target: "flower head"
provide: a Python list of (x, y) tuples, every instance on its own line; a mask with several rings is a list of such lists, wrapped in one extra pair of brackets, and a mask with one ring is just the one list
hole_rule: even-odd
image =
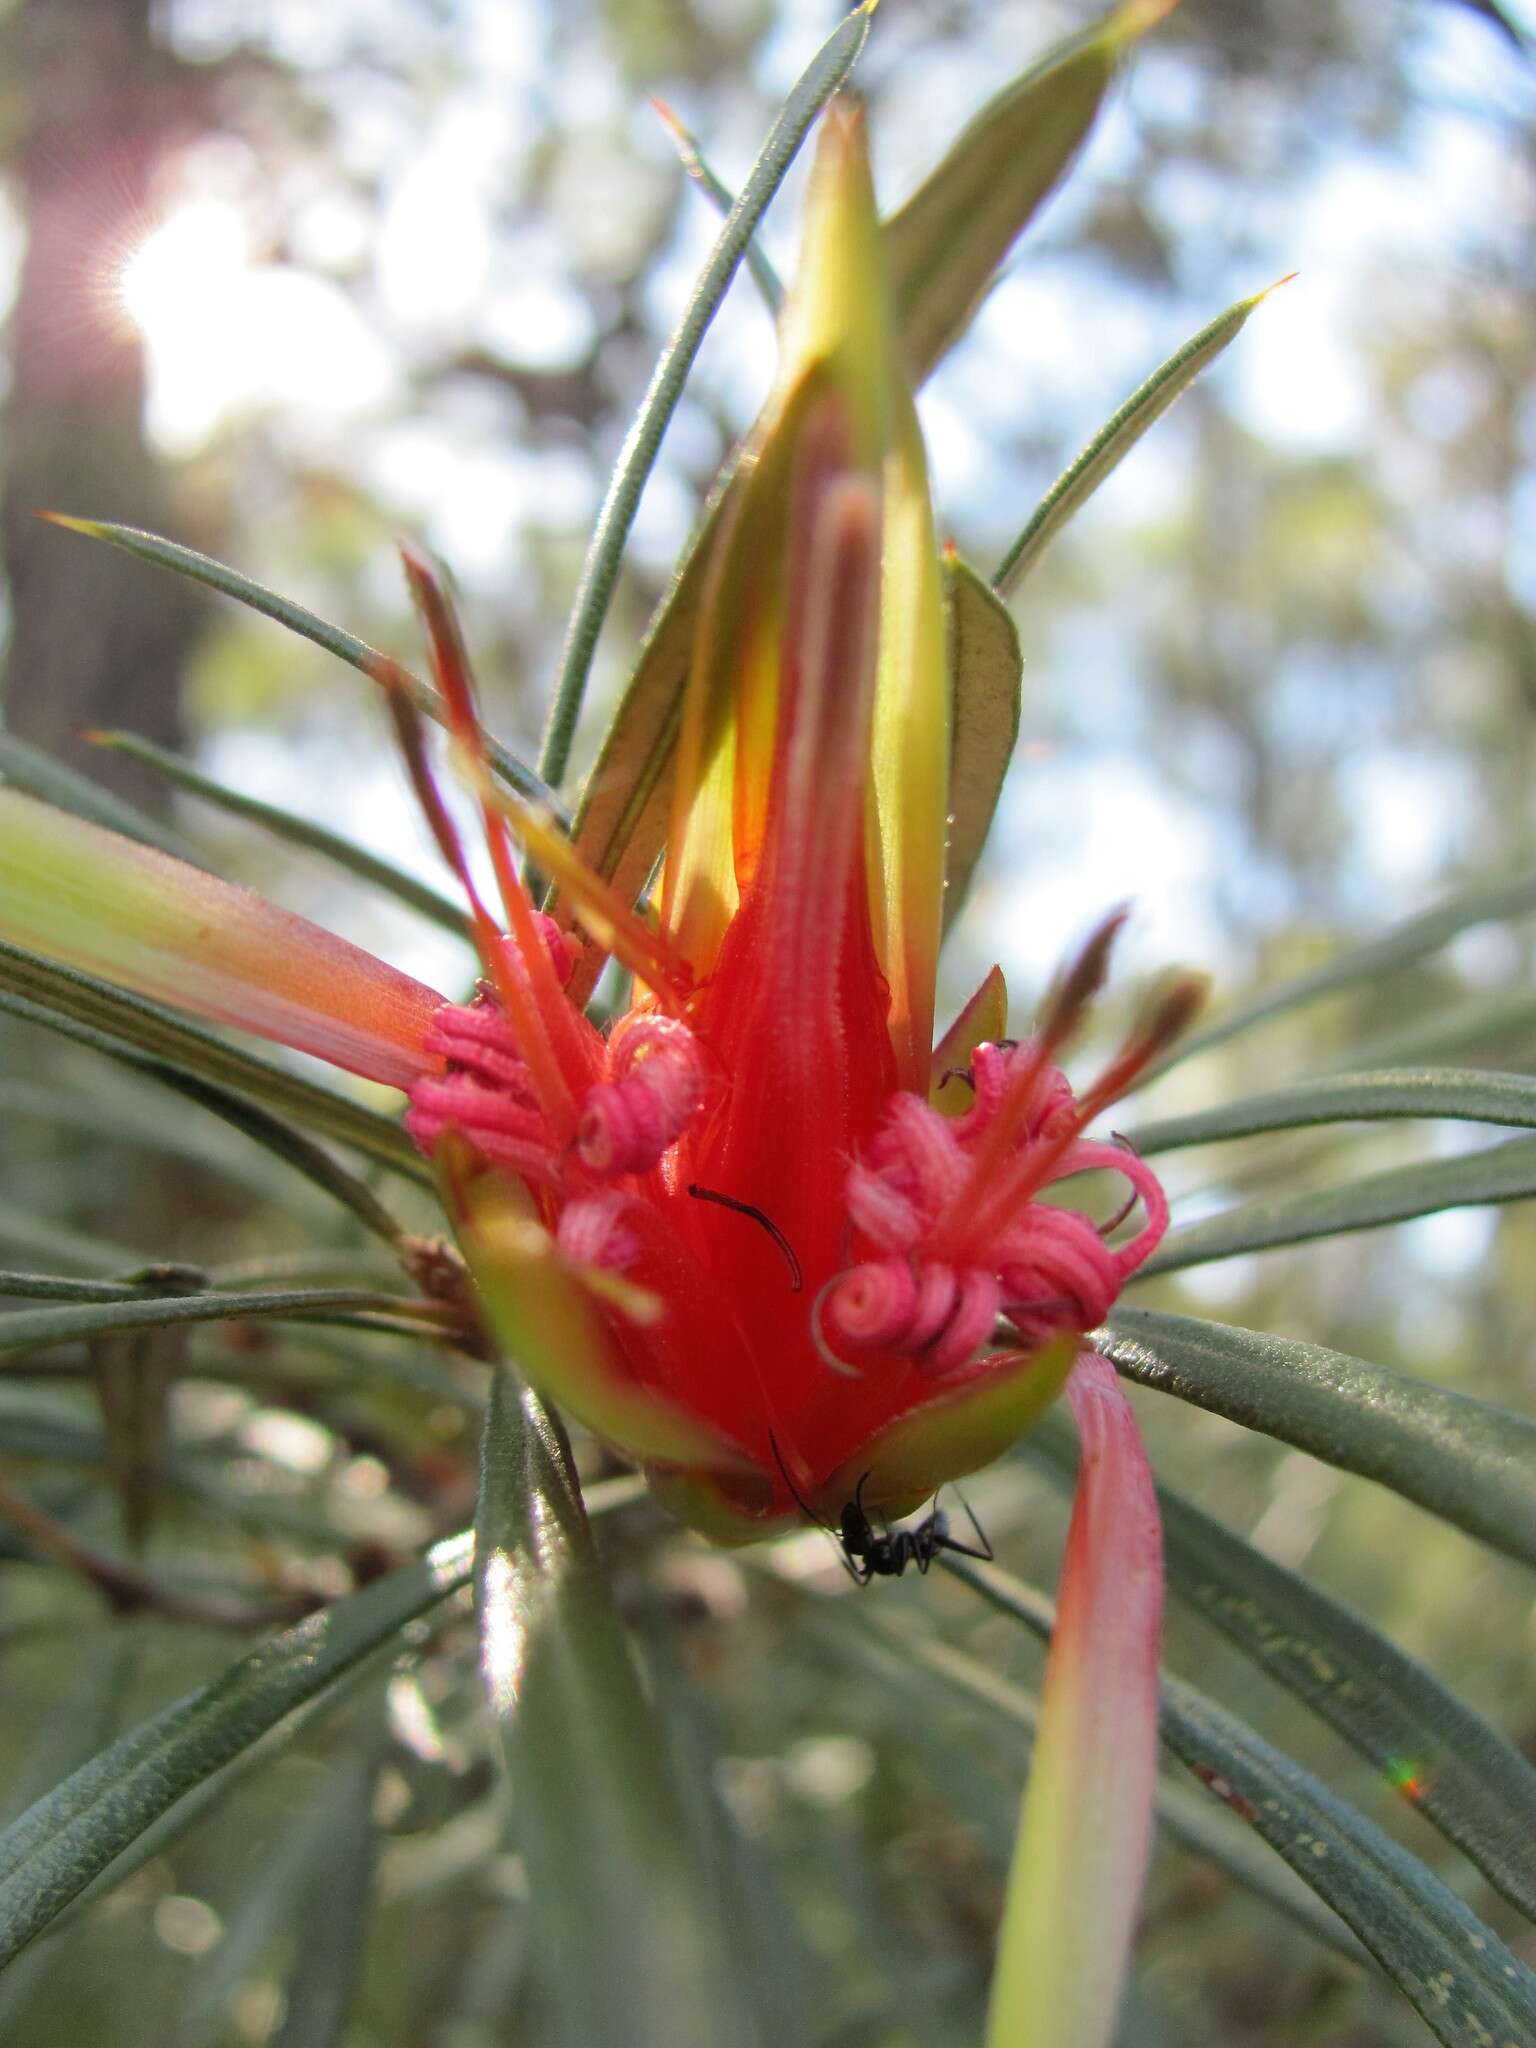
[[(681, 709), (665, 866), (653, 914), (640, 914), (587, 868), (551, 820), (492, 781), (457, 620), (428, 563), (404, 552), (461, 769), (480, 808), (500, 906), (484, 901), (440, 790), (403, 670), (377, 664), (427, 822), (465, 890), (484, 975), (471, 1002), (455, 1004), (258, 898), (8, 792), (0, 794), (5, 930), (14, 938), (199, 1012), (267, 1034), (408, 1091), (407, 1130), (435, 1164), (489, 1322), (508, 1355), (597, 1434), (640, 1465), (681, 1516), (725, 1541), (763, 1534), (807, 1511), (835, 1526), (848, 1499), (896, 1515), (1004, 1450), (1059, 1393), (1079, 1344), (1166, 1227), (1157, 1179), (1131, 1151), (1086, 1133), (1187, 1015), (1193, 989), (1182, 982), (1155, 1002), (1107, 1072), (1079, 1099), (1058, 1060), (1103, 977), (1119, 914), (1092, 936), (1021, 1043), (1007, 1039), (1006, 993), (995, 969), (936, 1050), (932, 1041), (947, 829), (949, 737), (942, 570), (915, 411), (894, 337), (860, 109), (841, 103), (827, 115), (812, 180), (802, 261), (782, 319), (780, 377), (728, 490)], [(605, 1033), (582, 1013), (596, 962), (611, 955), (631, 974), (636, 997)], [(1060, 1184), (1097, 1170), (1117, 1176), (1127, 1199), (1108, 1219), (1058, 1204)], [(537, 909), (518, 868), (516, 842), (556, 881), (555, 916)]]
[[(780, 379), (724, 497), (677, 726), (664, 871), (653, 907), (641, 912), (588, 867), (551, 819), (492, 780), (459, 627), (429, 565), (404, 556), (455, 749), (483, 823), (499, 905), (482, 896), (431, 763), (408, 677), (384, 657), (376, 665), (429, 827), (464, 888), (483, 976), (471, 1001), (456, 1003), (261, 898), (11, 791), (0, 791), (0, 934), (156, 998), (259, 1032), (407, 1093), (406, 1130), (434, 1166), (491, 1335), (531, 1380), (636, 1465), (684, 1521), (725, 1542), (767, 1534), (810, 1513), (869, 1559), (868, 1516), (898, 1516), (1007, 1449), (1071, 1380), (1085, 1458), (1038, 1747), (1052, 1767), (1026, 1827), (1022, 1883), (1052, 1892), (1059, 1910), (1042, 1937), (1005, 1941), (1006, 2012), (1032, 2011), (1030, 2039), (1106, 2040), (1143, 1867), (1155, 1760), (1160, 1569), (1155, 1501), (1128, 1405), (1082, 1341), (1165, 1231), (1168, 1210), (1154, 1173), (1122, 1143), (1089, 1131), (1186, 1021), (1200, 990), (1186, 977), (1157, 991), (1106, 1070), (1077, 1094), (1061, 1061), (1105, 974), (1121, 912), (1093, 933), (1020, 1040), (1008, 1037), (1007, 994), (995, 968), (935, 1048), (932, 1028), (945, 876), (950, 744), (943, 577), (917, 420), (894, 335), (860, 111), (844, 104), (825, 119), (798, 278), (784, 310)], [(629, 974), (635, 996), (605, 1031), (581, 1004), (609, 957)], [(1111, 1175), (1123, 1194), (1107, 1215), (1055, 1199), (1083, 1174)], [(519, 867), (518, 844), (556, 888), (541, 911)]]
[[(807, 1510), (832, 1524), (857, 1489), (872, 1508), (898, 1514), (1001, 1451), (1057, 1394), (1078, 1345), (1164, 1231), (1167, 1209), (1153, 1173), (1121, 1145), (1091, 1143), (1085, 1130), (1179, 1023), (1188, 992), (1164, 1003), (1080, 1103), (1056, 1060), (1103, 975), (1118, 915), (1093, 936), (1027, 1042), (1006, 1041), (1006, 995), (995, 971), (936, 1054), (931, 1045), (946, 833), (948, 734), (941, 571), (916, 420), (892, 339), (860, 112), (841, 106), (829, 115), (814, 173), (803, 263), (784, 318), (781, 379), (730, 489), (682, 712), (668, 851), (653, 924), (634, 916), (524, 807), (511, 807), (511, 827), (558, 877), (562, 910), (635, 973), (638, 999), (600, 1038), (558, 993), (570, 974), (566, 933), (533, 912), (505, 850), (508, 807), (485, 775), (458, 636), (423, 566), (412, 571), (501, 877), (510, 939), (476, 906), (489, 973), (472, 1003), (439, 1011), (426, 1043), (446, 1064), (412, 1085), (408, 1129), (439, 1160), (471, 1266), (534, 1373), (592, 1428), (642, 1464), (682, 1516), (722, 1538), (754, 1536)], [(1129, 1200), (1105, 1223), (1043, 1198), (1061, 1182), (1098, 1169), (1119, 1176)], [(564, 1291), (563, 1355), (528, 1356), (530, 1300)], [(1123, 1245), (1110, 1239), (1138, 1203), (1143, 1221)]]

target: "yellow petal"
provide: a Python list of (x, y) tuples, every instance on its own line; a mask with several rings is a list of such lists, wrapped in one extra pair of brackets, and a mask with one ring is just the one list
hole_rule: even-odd
[(890, 1026), (901, 1086), (921, 1092), (926, 1086), (943, 907), (950, 761), (950, 703), (941, 564), (934, 527), (924, 451), (914, 403), (893, 372), (891, 413), (895, 439), (886, 461), (880, 645), (872, 739), (872, 829), (875, 845), (870, 864), (874, 939), (892, 997)]
[[(740, 1546), (786, 1533), (801, 1522), (798, 1511), (789, 1516), (767, 1514), (766, 1509), (774, 1488), (765, 1474), (754, 1487), (750, 1482), (723, 1482), (711, 1473), (653, 1466), (645, 1474), (652, 1493), (671, 1515), (712, 1542), (724, 1546)], [(765, 1512), (754, 1514), (749, 1499), (753, 1493), (760, 1494)]]
[(832, 1521), (868, 1474), (862, 1497), (869, 1507), (899, 1515), (930, 1497), (943, 1485), (977, 1470), (999, 1457), (1040, 1419), (1063, 1388), (1081, 1340), (1069, 1334), (1033, 1353), (1005, 1354), (985, 1360), (951, 1387), (943, 1388), (886, 1426), (819, 1489), (815, 1505)]
[(966, 1068), (977, 1045), (1002, 1041), (1007, 1035), (1008, 999), (1005, 980), (999, 966), (993, 966), (933, 1051), (928, 1080), (928, 1093), (931, 1104), (947, 1115), (961, 1115), (972, 1106), (973, 1093), (957, 1070)]
[[(783, 676), (793, 659), (797, 522), (815, 511), (816, 494), (799, 488), (836, 420), (837, 466), (879, 488), (887, 454), (892, 355), (879, 234), (861, 109), (838, 102), (827, 113), (811, 178), (800, 266), (784, 310), (777, 387), (751, 435), (729, 495), (707, 574), (682, 716), (662, 900), (662, 926), (699, 976), (707, 975), (723, 934), (755, 869), (764, 833), (779, 732)], [(858, 737), (861, 762), (868, 749), (867, 723)]]

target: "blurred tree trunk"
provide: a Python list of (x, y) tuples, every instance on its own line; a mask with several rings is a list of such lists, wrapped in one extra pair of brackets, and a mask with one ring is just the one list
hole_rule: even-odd
[(178, 676), (198, 632), (201, 606), (189, 588), (107, 548), (64, 534), (34, 517), (43, 508), (168, 530), (174, 525), (168, 479), (144, 441), (144, 349), (116, 299), (115, 276), (148, 222), (156, 166), (169, 139), (195, 130), (199, 95), (185, 72), (151, 39), (150, 0), (23, 0), (4, 29), (0, 60), (28, 240), (10, 336), (11, 382), (5, 417), (5, 480), (0, 532), (11, 617), (4, 704), (8, 727), (143, 801), (158, 801), (159, 787), (134, 766), (72, 738), (90, 724), (124, 724), (170, 745), (180, 736)]

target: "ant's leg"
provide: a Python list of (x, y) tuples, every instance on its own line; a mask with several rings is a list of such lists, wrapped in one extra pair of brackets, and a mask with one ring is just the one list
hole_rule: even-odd
[(980, 1546), (979, 1550), (959, 1543), (945, 1533), (943, 1540), (944, 1546), (960, 1554), (974, 1557), (982, 1561), (995, 1561), (995, 1552), (989, 1540), (981, 1529), (968, 1501), (957, 1486), (954, 1490), (960, 1499)]

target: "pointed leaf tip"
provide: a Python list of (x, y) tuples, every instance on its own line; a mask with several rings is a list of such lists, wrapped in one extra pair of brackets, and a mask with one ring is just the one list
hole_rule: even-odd
[(1175, 10), (1180, 0), (1128, 0), (1106, 23), (1106, 34), (1114, 44), (1133, 42), (1150, 31)]
[(354, 945), (241, 887), (9, 789), (0, 794), (0, 937), (186, 1011), (259, 1034), (400, 1089), (437, 1062), (422, 1049), (428, 1021), (445, 998)]
[(1107, 2048), (1114, 2031), (1149, 1848), (1157, 1768), (1160, 1644), (1163, 1584), (1160, 1524), (1151, 1474), (1134, 1416), (1109, 1364), (1084, 1353), (1073, 1369), (1068, 1392), (1082, 1445), (1079, 1472), (1034, 1754), (1005, 1908), (989, 2021), (988, 2048)]
[(1286, 285), (1295, 280), (1300, 274), (1299, 269), (1293, 269), (1242, 302), (1241, 307), (1245, 317)]

